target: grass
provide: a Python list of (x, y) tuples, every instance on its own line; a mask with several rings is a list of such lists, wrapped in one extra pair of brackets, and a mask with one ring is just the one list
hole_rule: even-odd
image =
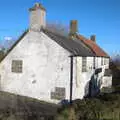
[(0, 120), (120, 120), (120, 103), (119, 105), (120, 99), (120, 93), (119, 95), (120, 89), (120, 85), (114, 87), (114, 88), (116, 92), (107, 94), (102, 94), (96, 97), (90, 98), (86, 98), (82, 100), (77, 100), (73, 101), (72, 105), (66, 104), (68, 105), (64, 105), (59, 108), (59, 106), (35, 99), (21, 96), (12, 94), (5, 92), (0, 92)]
[(53, 120), (55, 115), (56, 115), (57, 110), (58, 106), (54, 104), (51, 104), (46, 102), (40, 101), (36, 99), (25, 97), (17, 95), (12, 94), (5, 92), (0, 92), (0, 120), (43, 120), (41, 119), (46, 120)]

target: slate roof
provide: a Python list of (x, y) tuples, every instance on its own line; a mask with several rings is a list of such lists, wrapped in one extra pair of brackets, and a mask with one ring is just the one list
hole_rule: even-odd
[[(42, 29), (43, 32), (49, 37), (61, 46), (67, 50), (71, 53), (72, 53), (72, 56), (95, 56), (94, 52), (92, 51), (88, 48), (81, 42), (76, 39), (74, 40), (68, 38), (57, 33), (51, 32), (51, 31), (46, 29)], [(1, 61), (11, 52), (14, 48), (23, 38), (29, 31), (29, 29), (27, 29), (19, 38), (7, 52), (4, 57), (3, 57)], [(37, 32), (39, 32), (38, 30)]]
[(76, 42), (79, 40), (75, 39), (74, 40), (67, 37), (61, 35), (57, 33), (51, 31), (47, 29), (42, 29), (43, 32), (49, 37), (56, 42), (61, 46), (67, 50), (72, 53), (73, 56), (95, 56), (94, 52), (92, 51), (88, 48), (81, 42)]
[(97, 45), (98, 44), (93, 41), (89, 39), (88, 39), (81, 35), (77, 35), (77, 38), (80, 40), (86, 45), (94, 52), (96, 56), (101, 57), (109, 57), (109, 55), (101, 48), (99, 47), (101, 46)]

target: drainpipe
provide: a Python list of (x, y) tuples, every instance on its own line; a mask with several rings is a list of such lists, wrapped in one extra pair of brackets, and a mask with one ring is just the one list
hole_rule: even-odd
[(70, 56), (70, 104), (72, 104), (72, 98), (73, 86), (73, 56)]

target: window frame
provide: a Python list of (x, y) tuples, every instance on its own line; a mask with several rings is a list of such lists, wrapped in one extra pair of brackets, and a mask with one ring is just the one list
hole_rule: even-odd
[(87, 57), (82, 57), (82, 72), (87, 72)]
[(12, 60), (11, 68), (11, 72), (14, 73), (22, 73), (23, 71), (23, 61), (21, 60)]
[(106, 65), (106, 58), (104, 58), (104, 65)]

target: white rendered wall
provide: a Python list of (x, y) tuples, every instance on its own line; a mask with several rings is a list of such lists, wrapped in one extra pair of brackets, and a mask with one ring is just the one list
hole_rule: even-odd
[(76, 91), (74, 95), (74, 98), (81, 99), (88, 93), (88, 82), (90, 81), (91, 77), (92, 76), (94, 71), (93, 68), (93, 57), (87, 57), (87, 72), (82, 72), (82, 57), (76, 57), (76, 68), (77, 72), (76, 79), (76, 86), (74, 86), (74, 91)]
[[(55, 91), (55, 87), (62, 87), (66, 89), (65, 98), (69, 100), (69, 93), (70, 87), (69, 89), (70, 83), (70, 59), (68, 56), (70, 55), (69, 52), (64, 49), (55, 42), (48, 37), (43, 33), (35, 32), (31, 31), (27, 33), (27, 34), (17, 45), (8, 55), (2, 62), (0, 65), (0, 72), (1, 78), (0, 82), (1, 86), (1, 90), (13, 93), (31, 97), (50, 102), (60, 102), (57, 100), (51, 99), (50, 94)], [(15, 73), (11, 72), (11, 66), (12, 60), (23, 60), (23, 73)]]
[[(50, 102), (58, 103), (59, 101), (60, 100), (51, 99), (51, 92), (55, 92), (55, 87), (58, 87), (65, 88), (65, 99), (69, 99), (70, 95), (70, 53), (55, 42), (43, 33), (30, 31), (17, 45), (0, 64), (0, 73), (1, 77), (0, 84), (1, 90), (13, 93), (31, 97)], [(82, 57), (74, 57), (73, 62), (73, 99), (76, 99), (83, 98), (85, 94), (88, 90), (88, 83), (90, 79), (94, 72), (93, 65), (93, 57), (87, 57), (87, 72), (82, 72)], [(12, 73), (11, 70), (11, 66), (12, 60), (23, 60), (23, 73), (17, 74), (19, 73)], [(99, 68), (100, 67), (101, 59), (100, 57), (95, 60), (98, 60), (95, 65)], [(102, 66), (103, 68), (108, 67), (109, 61), (108, 64)], [(100, 76), (102, 75), (104, 74), (100, 74)]]
[[(88, 88), (89, 84), (88, 84), (93, 74), (95, 73), (95, 69), (93, 69), (94, 67), (94, 62), (93, 64), (94, 60), (93, 61), (94, 57), (87, 57), (87, 72), (82, 72), (82, 57), (76, 57), (76, 64), (77, 68), (76, 66), (77, 74), (75, 82), (76, 80), (76, 87), (74, 84), (74, 92), (75, 90), (74, 98), (79, 98), (77, 99), (81, 98), (82, 99), (88, 92)], [(104, 77), (104, 72), (106, 68), (109, 68), (109, 58), (103, 58), (105, 59), (106, 59), (106, 64), (101, 65), (101, 60), (102, 58), (100, 57), (95, 57), (95, 63), (96, 69), (98, 68), (102, 68), (102, 72), (98, 74), (98, 83), (100, 80), (102, 84), (101, 87), (102, 88), (103, 86), (110, 87), (112, 84), (112, 79), (111, 75), (110, 77)]]
[[(99, 72), (98, 79), (100, 79), (102, 84), (101, 83), (101, 88), (104, 87), (111, 87), (112, 85), (112, 75), (110, 76), (104, 76), (105, 70), (105, 69), (109, 69), (109, 58), (103, 57), (97, 57), (97, 61), (96, 65), (97, 63), (96, 67), (97, 65), (96, 70), (98, 68), (102, 68), (102, 72), (100, 74)], [(103, 64), (102, 66), (101, 61), (103, 58)]]

